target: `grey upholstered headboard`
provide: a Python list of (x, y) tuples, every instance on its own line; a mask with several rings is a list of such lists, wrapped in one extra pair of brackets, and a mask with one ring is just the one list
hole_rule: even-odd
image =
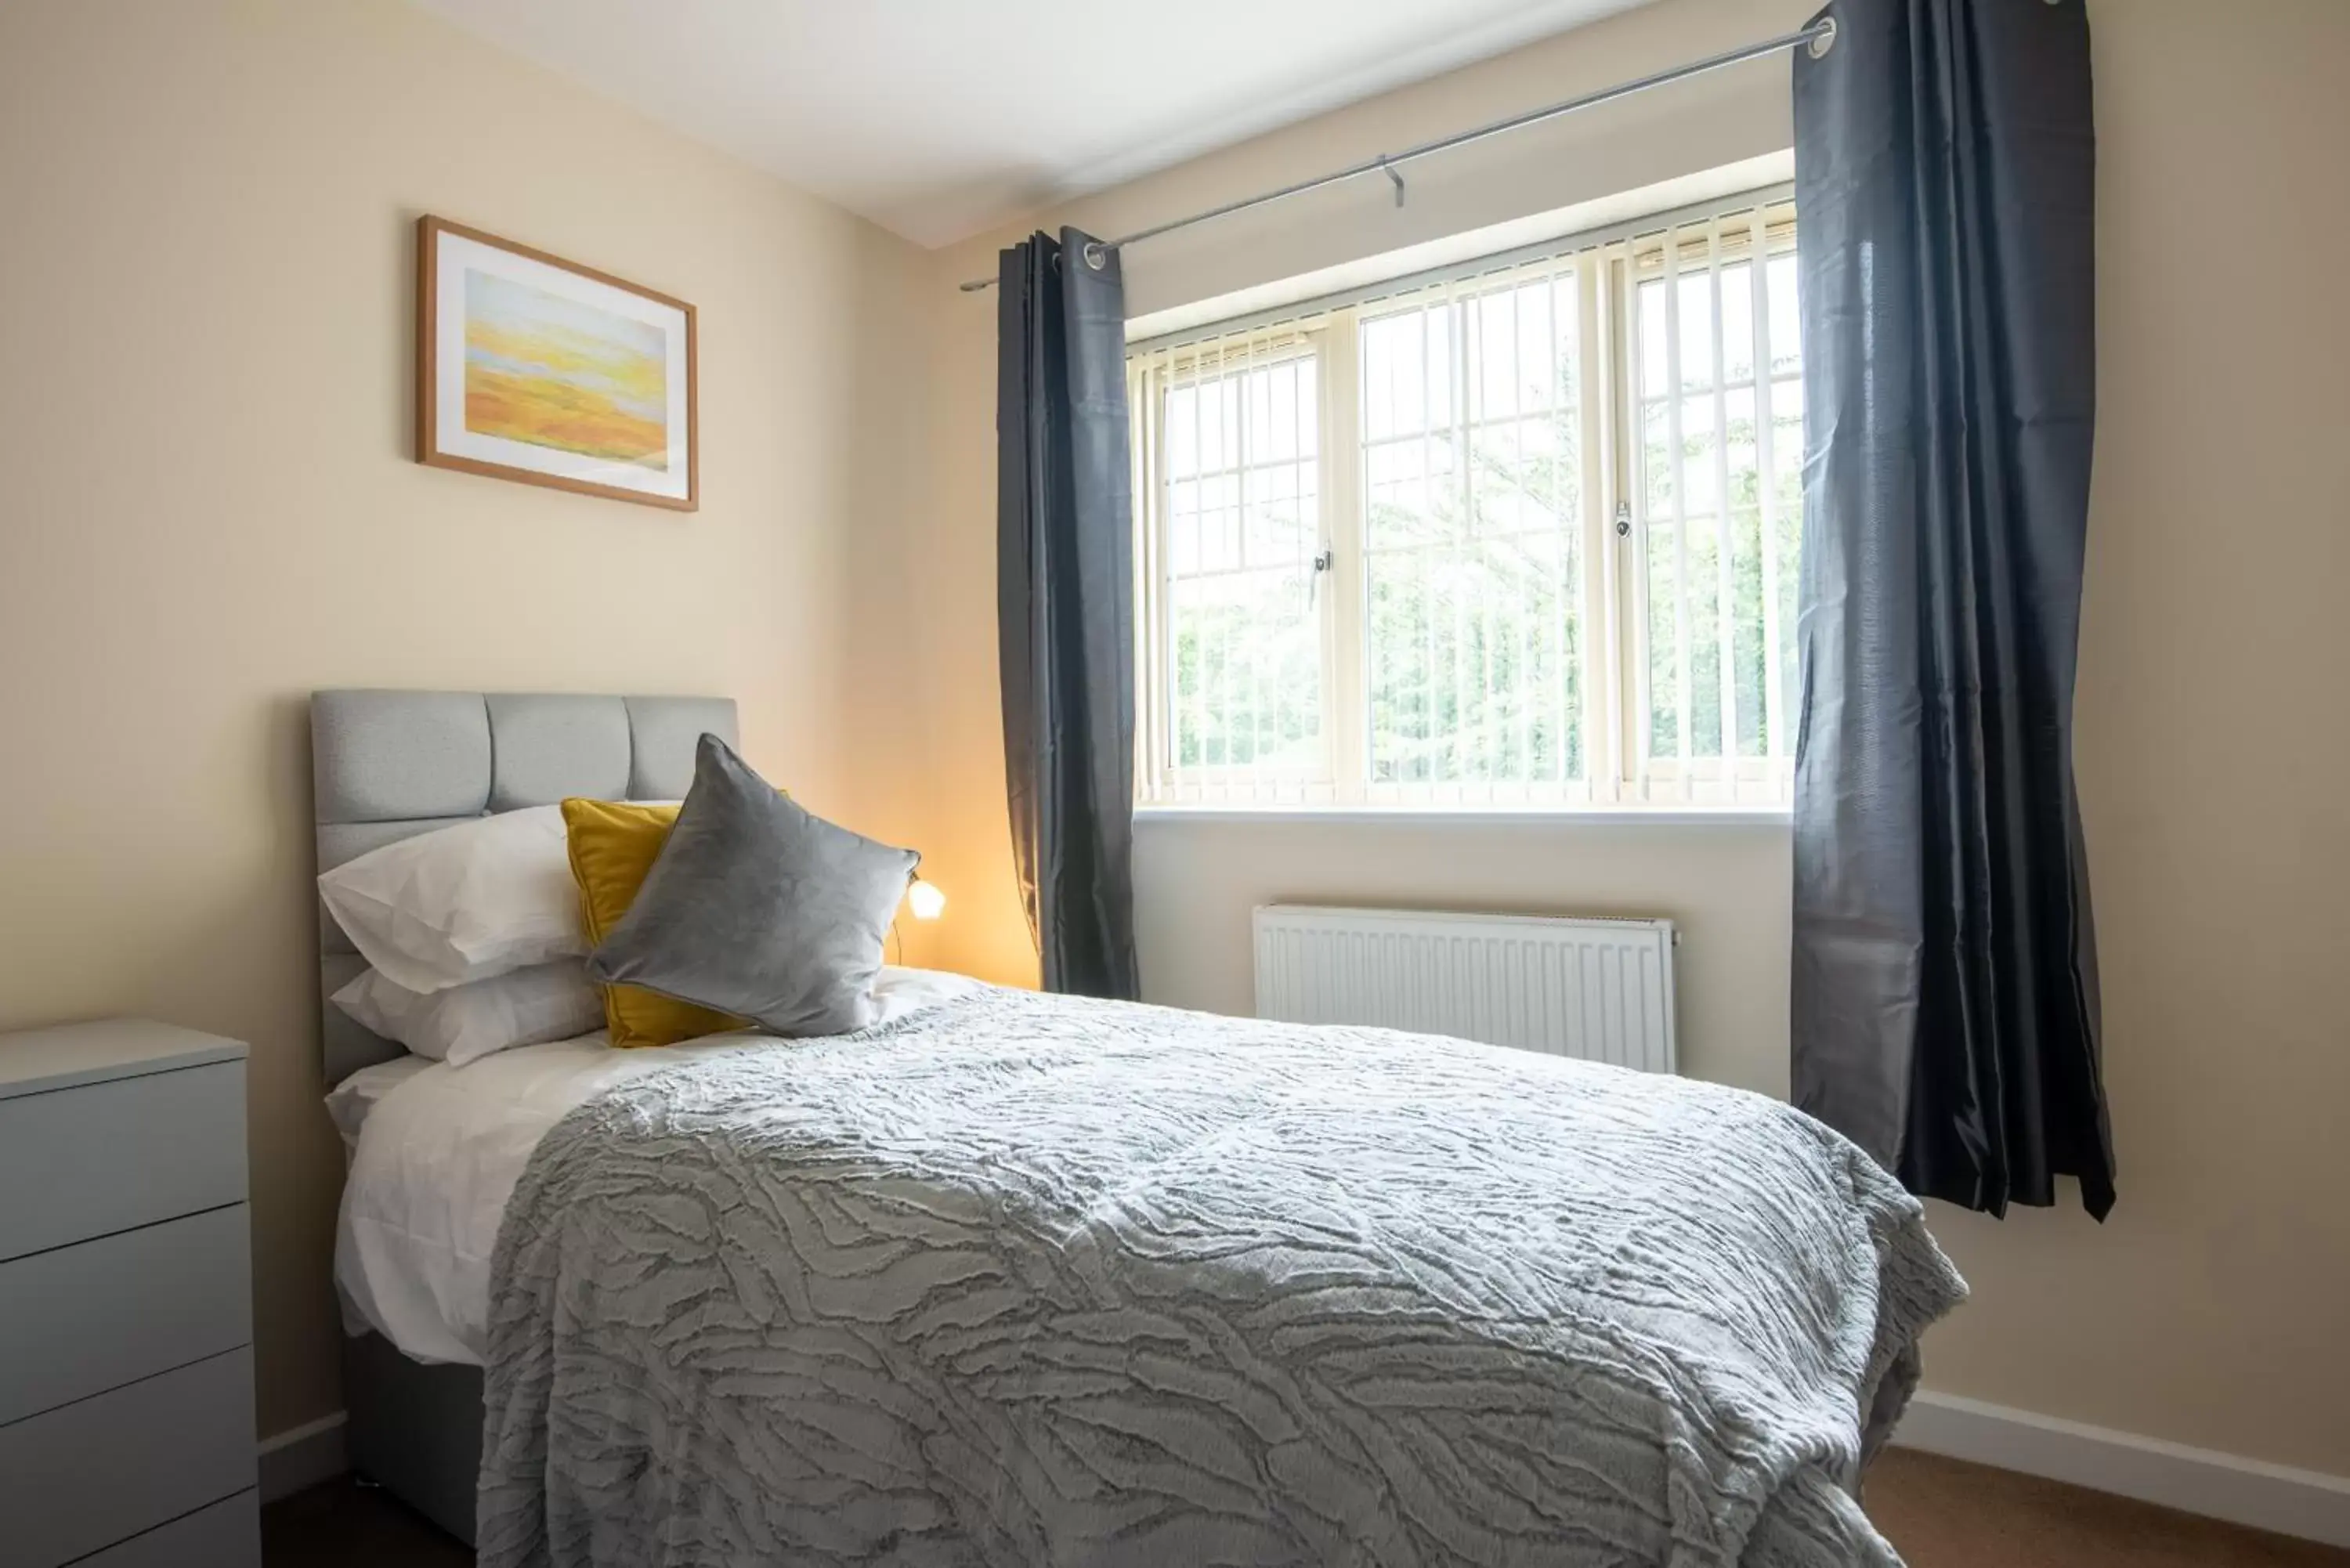
[[(339, 690), (313, 694), (311, 718), (317, 870), (329, 869), (384, 844), (484, 815), (554, 803), (572, 794), (608, 799), (679, 799), (691, 784), (696, 743), (705, 732), (736, 742), (736, 708), (730, 699)], [(360, 1067), (400, 1055), (403, 1048), (360, 1027), (328, 1000), (364, 967), (348, 940), (320, 904), (322, 1038), (325, 1080), (330, 1086)]]

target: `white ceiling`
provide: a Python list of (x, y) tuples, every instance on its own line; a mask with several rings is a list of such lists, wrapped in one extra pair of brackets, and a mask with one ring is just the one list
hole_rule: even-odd
[(929, 246), (948, 244), (1061, 198), (1096, 190), (1644, 2), (1638, 0), (415, 0), (469, 30)]

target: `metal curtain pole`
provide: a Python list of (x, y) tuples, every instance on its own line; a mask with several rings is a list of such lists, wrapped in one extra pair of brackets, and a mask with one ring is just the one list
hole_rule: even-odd
[[(1401, 205), (1404, 188), (1398, 169), (1405, 163), (1617, 100), (1653, 88), (1799, 47), (1808, 46), (1815, 57), (1825, 55), (1835, 43), (1838, 24), (1830, 16), (1804, 28), (1438, 140), (1263, 193), (1232, 202), (1086, 247), (1087, 264), (1099, 269), (1107, 251), (1118, 249), (1188, 227), (1373, 174), (1383, 174), (1394, 182), (1397, 202)], [(997, 280), (991, 276), (961, 283), (961, 292), (977, 292), (994, 286)]]

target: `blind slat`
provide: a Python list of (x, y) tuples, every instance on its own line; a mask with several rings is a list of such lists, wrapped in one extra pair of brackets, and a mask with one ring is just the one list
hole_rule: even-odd
[[(1434, 330), (1437, 318), (1425, 312), (1418, 319), (1421, 365), (1419, 420), (1421, 437), (1421, 503), (1419, 536), (1422, 543), (1433, 533), (1437, 512), (1433, 452), (1434, 407)], [(1437, 730), (1436, 680), (1437, 677), (1436, 608), (1432, 596), (1422, 594), (1416, 601), (1423, 648), (1423, 663), (1419, 685), (1421, 763), (1433, 774)], [(1449, 377), (1451, 344), (1448, 337), (1446, 345)], [(1400, 409), (1399, 400), (1390, 408)]]
[(1762, 601), (1766, 755), (1775, 762), (1791, 754), (1792, 740), (1785, 727), (1778, 549), (1778, 518), (1771, 345), (1769, 321), (1768, 259), (1763, 213), (1759, 209), (1750, 215), (1751, 287), (1754, 392), (1758, 530)]
[[(1223, 783), (1230, 789), (1230, 771), (1233, 765), (1232, 623), (1229, 613), (1215, 616), (1220, 635), (1214, 730), (1221, 743), (1221, 755), (1214, 759), (1224, 772)], [(1218, 347), (1215, 409), (1218, 429), (1218, 455), (1222, 466), (1238, 469), (1235, 436), (1228, 422), (1231, 406), (1230, 339)], [(1226, 559), (1238, 558), (1237, 510), (1235, 506), (1229, 524), (1219, 508), (1220, 532), (1229, 532), (1231, 536), (1220, 541), (1220, 550), (1229, 550)], [(1212, 595), (1230, 591), (1228, 577), (1211, 589), (1210, 603), (1221, 611)]]
[(1712, 369), (1717, 593), (1715, 620), (1718, 668), (1720, 740), (1724, 776), (1731, 800), (1736, 800), (1739, 754), (1736, 701), (1734, 552), (1735, 531), (1731, 523), (1728, 379), (1721, 266), (1721, 228), (1718, 223), (1709, 225), (1708, 248), (1711, 349)]
[(1666, 348), (1664, 372), (1674, 554), (1675, 736), (1680, 794), (1685, 802), (1691, 797), (1691, 733), (1693, 729), (1692, 613), (1690, 579), (1690, 521), (1684, 457), (1682, 334), (1679, 315), (1679, 239), (1677, 232), (1667, 235), (1664, 250), (1663, 305)]
[[(1448, 426), (1445, 443), (1452, 464), (1454, 483), (1461, 492), (1454, 525), (1464, 536), (1471, 533), (1467, 469), (1460, 436), (1468, 403), (1467, 375), (1468, 336), (1458, 305), (1458, 284), (1447, 284), (1444, 296), (1448, 357)], [(1450, 636), (1446, 652), (1453, 700), (1451, 742), (1455, 782), (1465, 750), (1461, 731), (1467, 713), (1462, 657), (1464, 607), (1460, 593), (1451, 593)]]
[[(1249, 401), (1255, 392), (1259, 340), (1252, 336), (1244, 350), (1242, 375), (1234, 390), (1240, 472), (1236, 483), (1236, 556), (1244, 569), (1260, 566), (1252, 549), (1250, 483), (1252, 468), (1253, 445), (1256, 431)], [(1248, 705), (1247, 753), (1248, 782), (1253, 790), (1262, 784), (1263, 668), (1265, 660), (1260, 649), (1243, 648), (1243, 677)], [(1228, 624), (1238, 627), (1243, 618), (1238, 605), (1227, 609)], [(1244, 576), (1235, 583), (1239, 592), (1246, 595), (1250, 579)]]
[(1638, 802), (1651, 801), (1654, 778), (1654, 628), (1646, 623), (1654, 604), (1653, 572), (1648, 547), (1655, 513), (1649, 495), (1645, 408), (1646, 327), (1638, 300), (1638, 252), (1627, 243), (1620, 258), (1623, 297), (1612, 314), (1624, 324), (1625, 355), (1615, 368), (1617, 375), (1630, 386), (1629, 395), (1615, 400), (1626, 409), (1629, 428), (1619, 435), (1618, 449), (1629, 453), (1627, 472), (1619, 477), (1620, 495), (1628, 504), (1635, 548), (1610, 552), (1630, 557), (1632, 610), (1618, 627), (1618, 647), (1632, 670), (1634, 709), (1627, 725), (1632, 733), (1631, 779)]

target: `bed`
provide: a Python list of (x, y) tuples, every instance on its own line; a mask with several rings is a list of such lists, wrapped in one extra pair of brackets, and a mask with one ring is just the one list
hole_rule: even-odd
[[(314, 693), (310, 711), (317, 869), (322, 872), (383, 845), (494, 812), (548, 804), (572, 794), (632, 799), (679, 799), (691, 781), (693, 747), (703, 732), (736, 736), (735, 707), (730, 700), (698, 697), (338, 690)], [(469, 1544), (474, 1540), (483, 1385), (478, 1366), (416, 1361), (372, 1331), (347, 1337), (343, 1362), (348, 1446), (354, 1469)], [(318, 907), (322, 1072), (330, 1090), (364, 1068), (405, 1058), (402, 1046), (368, 1032), (327, 1000), (366, 966), (322, 902)]]
[[(663, 1051), (613, 1053), (594, 1037), (422, 1069), (328, 1008), (325, 1069), (359, 1135), (339, 1267), (360, 1327), (348, 1343), (345, 1385), (353, 1465), (497, 1563), (1738, 1563), (1764, 1565), (1895, 1561), (1854, 1501), (1863, 1468), (1915, 1386), (1917, 1336), (1964, 1293), (1907, 1196), (1852, 1147), (1783, 1106), (1736, 1091), (1389, 1031), (1305, 1028), (1022, 992), (890, 971), (875, 1028), (823, 1042), (722, 1038)], [(733, 734), (732, 705), (705, 699), (329, 691), (313, 701), (320, 866), (466, 816), (583, 794), (653, 800), (682, 794), (700, 733)], [(358, 1262), (355, 1213), (404, 1234), (437, 1210), (463, 1265)], [(322, 915), (326, 992), (359, 965)]]

